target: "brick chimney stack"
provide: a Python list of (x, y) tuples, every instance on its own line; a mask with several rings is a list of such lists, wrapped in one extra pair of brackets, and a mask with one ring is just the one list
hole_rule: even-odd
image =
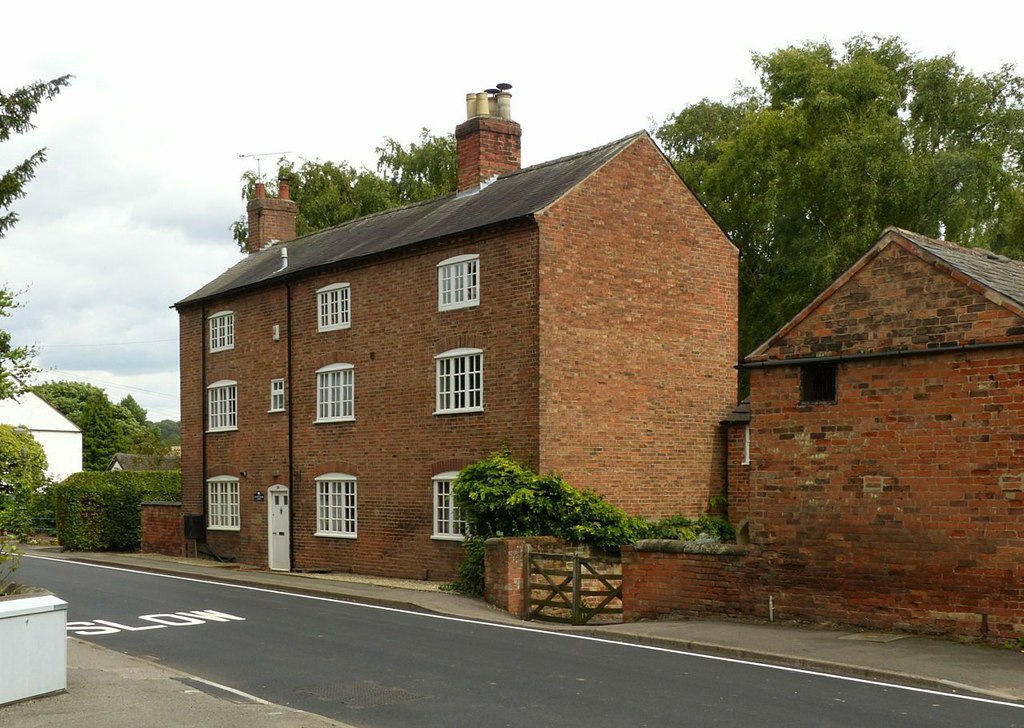
[(290, 198), (289, 180), (279, 179), (279, 198), (267, 198), (265, 184), (261, 182), (256, 184), (255, 195), (247, 204), (248, 226), (247, 252), (252, 253), (262, 249), (271, 241), (287, 241), (296, 238), (297, 204)]
[(511, 119), (509, 84), (502, 83), (484, 92), (466, 94), (467, 120), (457, 126), (455, 134), (457, 142), (457, 193), (472, 190), (478, 190), (493, 176), (520, 169), (521, 165), (521, 126)]

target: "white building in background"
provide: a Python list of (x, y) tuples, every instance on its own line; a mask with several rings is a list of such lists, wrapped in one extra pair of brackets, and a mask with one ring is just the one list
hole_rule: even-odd
[(82, 460), (83, 440), (82, 431), (77, 426), (35, 393), (27, 392), (14, 399), (0, 400), (0, 424), (26, 428), (44, 449), (48, 464), (46, 475), (55, 481), (59, 481), (74, 473), (82, 471)]

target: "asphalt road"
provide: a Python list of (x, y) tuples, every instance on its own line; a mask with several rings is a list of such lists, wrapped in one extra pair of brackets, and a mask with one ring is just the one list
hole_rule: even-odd
[(275, 702), (366, 727), (548, 726), (585, 725), (589, 728), (643, 726), (903, 726), (1024, 726), (1024, 710), (935, 693), (571, 635), (428, 615), (327, 599), (38, 558), (23, 558), (18, 581), (45, 587), (69, 602), (69, 633), (115, 650), (160, 661), (176, 669)]

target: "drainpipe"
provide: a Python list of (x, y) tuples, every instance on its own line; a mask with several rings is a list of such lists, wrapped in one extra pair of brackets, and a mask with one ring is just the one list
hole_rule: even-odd
[(200, 429), (201, 433), (201, 480), (200, 484), (202, 496), (201, 501), (201, 514), (205, 528), (207, 511), (208, 507), (207, 500), (208, 496), (205, 481), (207, 469), (207, 438), (206, 425), (208, 414), (208, 398), (206, 390), (206, 334), (207, 326), (205, 301), (201, 305), (200, 347), (201, 355), (200, 377), (201, 409)]
[(296, 501), (293, 473), (294, 423), (294, 415), (292, 395), (293, 391), (292, 360), (292, 292), (290, 282), (286, 281), (286, 335), (285, 339), (286, 351), (287, 389), (286, 393), (287, 429), (288, 444), (287, 449), (287, 464), (289, 495), (289, 557), (290, 569), (294, 570), (294, 539), (295, 530), (294, 526)]

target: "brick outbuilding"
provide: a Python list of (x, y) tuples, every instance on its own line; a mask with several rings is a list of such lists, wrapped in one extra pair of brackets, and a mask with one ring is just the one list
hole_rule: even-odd
[[(730, 516), (750, 542), (746, 591), (765, 611), (770, 596), (776, 616), (975, 635), (1024, 636), (1024, 263), (890, 227), (865, 256), (780, 331), (742, 361), (752, 377), (748, 416), (741, 412), (730, 418)], [(747, 443), (747, 463), (740, 459)]]
[(250, 253), (238, 264), (176, 305), (180, 315), (183, 510), (203, 518), (208, 544), (217, 552), (276, 569), (324, 569), (429, 579), (450, 579), (461, 556), (462, 522), (450, 496), (450, 481), (460, 469), (504, 445), (539, 469), (560, 471), (575, 486), (594, 489), (632, 513), (653, 517), (701, 513), (724, 486), (724, 444), (718, 424), (735, 402), (735, 378), (738, 253), (645, 131), (573, 156), (519, 170), (520, 127), (510, 117), (507, 91), (470, 99), (469, 118), (458, 127), (459, 190), (449, 196), (369, 216), (293, 240), (295, 202), (259, 191), (250, 204)]

